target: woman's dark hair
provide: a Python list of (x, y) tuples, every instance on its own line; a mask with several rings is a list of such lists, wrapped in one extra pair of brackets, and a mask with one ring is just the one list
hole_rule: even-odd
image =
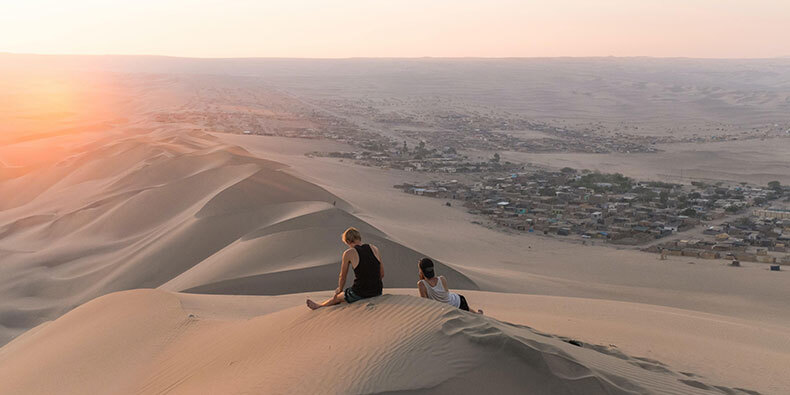
[(429, 279), (434, 277), (435, 276), (434, 267), (434, 262), (429, 258), (422, 258), (419, 262), (419, 267), (421, 270), (424, 276)]

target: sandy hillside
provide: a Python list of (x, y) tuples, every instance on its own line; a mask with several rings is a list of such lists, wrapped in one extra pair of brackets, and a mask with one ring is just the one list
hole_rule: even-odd
[[(177, 291), (187, 290), (200, 293), (276, 294), (332, 288), (343, 246), (338, 235), (349, 226), (357, 226), (368, 241), (379, 246), (389, 265), (388, 285), (413, 286), (414, 264), (422, 255), (387, 238), (385, 234), (349, 213), (349, 204), (322, 188), (280, 171), (283, 165), (250, 156), (244, 150), (222, 144), (210, 136), (186, 130), (156, 131), (145, 134), (120, 130), (100, 137), (79, 135), (38, 139), (21, 143), (28, 152), (35, 153), (37, 148), (51, 152), (47, 163), (15, 161), (16, 174), (7, 174), (0, 182), (0, 296), (0, 343), (5, 343), (18, 334), (46, 320), (53, 319), (84, 302), (109, 292), (142, 287), (157, 287)], [(463, 287), (478, 288), (471, 280), (447, 267), (447, 275)], [(0, 153), (15, 151), (15, 145), (5, 145)]]
[(402, 243), (456, 267), (472, 277), (483, 290), (605, 299), (658, 305), (731, 316), (779, 325), (790, 325), (790, 313), (784, 301), (790, 299), (787, 277), (781, 273), (771, 272), (763, 264), (749, 264), (737, 269), (724, 266), (724, 262), (678, 257), (661, 262), (656, 255), (630, 250), (620, 250), (595, 244), (584, 246), (541, 236), (512, 234), (471, 224), (478, 217), (468, 214), (458, 201), (452, 208), (444, 206), (445, 200), (413, 196), (392, 187), (397, 183), (431, 176), (408, 172), (364, 167), (330, 158), (309, 158), (302, 154), (317, 144), (313, 141), (261, 136), (218, 135), (223, 141), (243, 147), (256, 155), (290, 165), (286, 171), (324, 187), (353, 205), (355, 215), (366, 220)]
[[(0, 393), (278, 393), (300, 388), (309, 393), (430, 392), (461, 393), (739, 393), (741, 387), (767, 394), (784, 394), (790, 386), (789, 289), (785, 272), (774, 273), (757, 263), (729, 269), (720, 262), (675, 258), (659, 262), (654, 255), (507, 234), (470, 223), (474, 218), (456, 204), (404, 194), (391, 186), (423, 175), (367, 168), (332, 159), (305, 157), (305, 152), (348, 149), (335, 142), (203, 133), (193, 125), (156, 121), (163, 114), (210, 110), (255, 78), (211, 76), (211, 83), (194, 85), (205, 77), (178, 75), (218, 71), (265, 76), (298, 90), (311, 85), (311, 79), (292, 76), (294, 61), (248, 62), (147, 58), (131, 65), (126, 58), (105, 57), (96, 70), (42, 76), (15, 69), (0, 81), (0, 298)], [(311, 312), (304, 306), (305, 297), (324, 298), (335, 285), (342, 246), (338, 235), (348, 226), (360, 227), (366, 240), (380, 246), (386, 267), (386, 296), (364, 303)], [(694, 149), (673, 151), (669, 157), (726, 177), (772, 177), (786, 172), (787, 164), (762, 154), (782, 155), (786, 148), (755, 141), (743, 145), (725, 144), (712, 162), (694, 162)], [(438, 270), (478, 308), (486, 309), (487, 317), (473, 316), (413, 297), (417, 259), (425, 254), (443, 263)], [(748, 112), (744, 117), (785, 116), (784, 89), (768, 94), (766, 114)], [(648, 175), (664, 169), (633, 156), (612, 164)], [(568, 92), (546, 97), (545, 90), (519, 103), (546, 103), (550, 111), (568, 102)], [(666, 80), (653, 88), (675, 99), (699, 88)], [(557, 62), (539, 62), (532, 78), (515, 87), (548, 87), (540, 77)], [(736, 100), (749, 89), (774, 84), (770, 81), (752, 81), (746, 86), (730, 86), (724, 100)], [(717, 117), (724, 109), (705, 105), (688, 108), (683, 117)], [(364, 60), (355, 67), (336, 70), (353, 80), (357, 70), (378, 70), (381, 62)], [(255, 85), (243, 99), (264, 112), (269, 95), (258, 97)], [(411, 94), (411, 88), (389, 70), (381, 81)], [(455, 67), (456, 77), (484, 66), (475, 60)], [(451, 85), (425, 88), (456, 96), (458, 77)], [(750, 153), (727, 165), (707, 167), (742, 152)], [(585, 347), (572, 346), (553, 335), (581, 340)], [(105, 68), (152, 74), (99, 73)], [(581, 64), (566, 64), (565, 74), (575, 75)], [(594, 159), (569, 156), (568, 160), (591, 164)], [(358, 96), (358, 86), (336, 90)], [(356, 339), (349, 335), (354, 329), (367, 335)], [(568, 113), (583, 118), (578, 105)], [(597, 91), (599, 82), (581, 84)], [(38, 68), (50, 58), (36, 57)], [(481, 97), (471, 89), (465, 96)]]
[[(788, 385), (777, 370), (790, 359), (780, 313), (773, 322), (764, 316), (774, 311), (771, 303), (755, 304), (756, 286), (764, 287), (763, 296), (777, 291), (770, 273), (745, 266), (739, 275), (753, 285), (723, 299), (718, 287), (732, 287), (730, 273), (718, 267), (676, 262), (661, 266), (631, 252), (610, 250), (581, 270), (577, 260), (586, 252), (571, 248), (552, 252), (553, 243), (542, 239), (526, 250), (481, 247), (492, 240), (490, 230), (472, 225), (461, 213), (438, 211), (435, 202), (393, 192), (379, 185), (390, 180), (346, 163), (317, 162), (303, 155), (299, 146), (268, 145), (280, 155), (257, 155), (202, 133), (178, 130), (142, 133), (119, 129), (105, 138), (85, 137), (40, 142), (46, 146), (59, 145), (63, 153), (19, 177), (7, 177), (0, 186), (32, 189), (5, 203), (2, 248), (3, 333), (8, 340), (41, 323), (0, 350), (0, 386), (19, 393), (46, 393), (56, 387), (68, 393), (106, 392), (110, 385), (122, 392), (209, 389), (220, 392), (277, 391), (297, 383), (313, 389), (318, 379), (305, 380), (291, 372), (334, 358), (345, 369), (371, 369), (365, 379), (332, 380), (330, 392), (421, 390), (456, 392), (461, 388), (478, 393), (481, 378), (499, 374), (502, 393), (532, 388), (537, 392), (618, 390), (689, 393), (714, 385), (776, 393)], [(370, 313), (364, 304), (310, 313), (303, 304), (306, 297), (323, 298), (327, 293), (297, 294), (333, 288), (341, 246), (336, 237), (350, 223), (381, 247), (387, 267), (386, 287), (414, 287), (416, 253), (403, 242), (426, 248), (424, 253), (451, 263), (465, 274), (440, 266), (454, 288), (539, 293), (556, 296), (537, 296), (465, 291), (473, 307), (482, 308), (492, 317), (606, 347), (585, 350), (523, 328), (426, 305), (424, 301), (398, 297), (382, 298), (380, 317), (343, 317), (351, 311)], [(352, 344), (346, 335), (335, 343), (300, 343), (317, 336), (350, 331), (344, 324), (382, 332), (356, 352), (335, 354), (328, 349), (349, 349)], [(89, 303), (59, 318), (73, 307), (105, 294), (141, 286), (196, 293), (268, 294), (272, 297), (171, 294), (151, 291), (114, 294)], [(447, 358), (443, 369), (427, 370), (409, 361), (425, 359), (425, 339), (440, 343), (443, 351), (429, 358)], [(691, 286), (701, 275), (721, 279), (704, 289)], [(651, 273), (647, 279), (636, 275), (629, 258)], [(315, 184), (317, 176), (334, 185), (330, 190)], [(313, 177), (296, 177), (312, 163)], [(291, 169), (261, 156), (293, 162)], [(48, 381), (33, 373), (43, 369), (51, 373)], [(61, 364), (65, 356), (76, 364)], [(415, 294), (411, 289), (392, 292)]]
[(536, 299), (520, 299), (523, 295), (485, 299), (482, 308), (498, 305), (502, 308), (495, 316), (598, 344), (614, 344), (630, 355), (647, 356), (730, 385), (757, 389), (765, 393), (780, 393), (790, 385), (780, 370), (790, 362), (785, 330), (790, 324), (790, 315), (784, 301), (790, 299), (790, 290), (782, 273), (771, 272), (763, 265), (751, 263), (735, 270), (717, 261), (696, 260), (680, 257), (660, 262), (655, 255), (600, 246), (584, 246), (558, 241), (550, 238), (509, 234), (472, 224), (473, 217), (460, 208), (445, 208), (442, 200), (412, 196), (393, 189), (392, 185), (421, 176), (410, 173), (362, 167), (332, 159), (308, 158), (302, 154), (317, 146), (313, 141), (256, 136), (217, 135), (226, 142), (243, 146), (255, 154), (289, 164), (289, 172), (324, 186), (353, 205), (356, 215), (377, 226), (395, 239), (452, 265), (471, 277), (483, 290), (544, 296), (549, 300), (536, 304)]
[[(687, 374), (675, 373), (656, 361), (629, 357), (611, 348), (572, 345), (559, 338), (524, 327), (466, 313), (446, 305), (410, 296), (386, 295), (361, 303), (313, 312), (300, 305), (271, 313), (266, 297), (223, 300), (219, 306), (211, 305), (217, 296), (189, 297), (184, 302), (179, 295), (149, 289), (111, 294), (86, 304), (53, 322), (42, 326), (0, 349), (0, 386), (8, 394), (65, 393), (294, 393), (479, 393), (486, 390), (498, 393), (615, 394), (662, 393), (667, 394), (746, 393), (738, 390), (712, 386)], [(31, 372), (48, 372), (44, 377)]]

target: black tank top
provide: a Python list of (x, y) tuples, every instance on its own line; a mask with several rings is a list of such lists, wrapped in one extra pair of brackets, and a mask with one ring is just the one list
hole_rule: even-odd
[(359, 264), (354, 268), (355, 278), (351, 289), (360, 296), (366, 298), (381, 295), (383, 286), (380, 273), (380, 262), (376, 257), (372, 249), (368, 243), (354, 247), (357, 252), (359, 257)]

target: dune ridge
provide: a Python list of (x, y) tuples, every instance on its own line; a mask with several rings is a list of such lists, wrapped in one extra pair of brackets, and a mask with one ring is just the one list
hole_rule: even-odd
[[(744, 390), (717, 387), (671, 370), (656, 361), (633, 358), (604, 347), (578, 346), (529, 328), (463, 312), (440, 303), (405, 295), (386, 295), (355, 304), (312, 312), (301, 306), (264, 314), (227, 312), (229, 304), (250, 310), (250, 305), (265, 305), (267, 297), (227, 297), (222, 304), (212, 305), (216, 296), (189, 296), (156, 290), (133, 290), (103, 296), (12, 341), (0, 351), (0, 387), (10, 394), (115, 392), (174, 393), (475, 393), (490, 391), (498, 393), (613, 394), (659, 393), (663, 394), (748, 393)], [(42, 369), (49, 373), (44, 377), (29, 373)]]
[[(53, 141), (46, 138), (35, 140), (42, 150), (57, 151), (48, 160), (15, 167), (23, 170), (0, 172), (0, 261), (0, 345), (44, 321), (56, 318), (72, 308), (103, 294), (127, 289), (160, 287), (174, 291), (241, 294), (276, 294), (318, 290), (332, 287), (343, 247), (338, 236), (348, 225), (360, 228), (368, 241), (379, 245), (389, 265), (411, 265), (421, 254), (389, 239), (387, 235), (351, 214), (352, 206), (324, 189), (282, 171), (286, 166), (253, 156), (237, 146), (223, 144), (212, 136), (195, 130), (156, 129), (145, 132), (119, 130), (104, 135)], [(413, 286), (413, 268), (392, 270), (387, 283), (403, 287)], [(473, 281), (446, 265), (443, 271), (460, 286), (477, 289)]]

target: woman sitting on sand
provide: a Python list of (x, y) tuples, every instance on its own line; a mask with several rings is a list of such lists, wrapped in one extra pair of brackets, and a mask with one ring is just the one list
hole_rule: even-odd
[(419, 279), (418, 284), (419, 292), (421, 297), (435, 300), (443, 303), (447, 303), (463, 310), (478, 314), (483, 314), (483, 310), (479, 310), (475, 311), (470, 308), (464, 296), (449, 291), (446, 278), (442, 276), (435, 277), (434, 262), (428, 258), (422, 258), (419, 262)]
[[(369, 244), (362, 244), (360, 232), (351, 226), (342, 235), (342, 240), (349, 248), (343, 253), (342, 258), (338, 286), (333, 297), (319, 304), (309, 299), (306, 302), (308, 307), (313, 310), (323, 307), (335, 305), (344, 301), (352, 303), (362, 299), (378, 296), (382, 294), (384, 270), (380, 254), (376, 246)], [(348, 274), (349, 266), (353, 268), (355, 274), (355, 278), (352, 286), (343, 290)]]

